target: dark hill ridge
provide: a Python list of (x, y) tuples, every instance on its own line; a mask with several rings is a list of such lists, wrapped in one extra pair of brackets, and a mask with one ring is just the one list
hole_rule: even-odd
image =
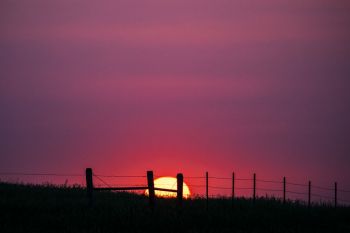
[(288, 203), (284, 205), (279, 201), (274, 199), (257, 199), (254, 205), (249, 199), (236, 199), (233, 207), (230, 199), (211, 199), (209, 203), (209, 210), (206, 211), (205, 200), (199, 198), (189, 200), (185, 200), (181, 209), (176, 206), (176, 199), (157, 199), (156, 206), (153, 212), (148, 205), (148, 200), (146, 196), (127, 193), (100, 192), (95, 194), (93, 206), (89, 206), (85, 190), (78, 187), (71, 188), (50, 185), (42, 186), (36, 186), (0, 183), (0, 232), (38, 232), (147, 232), (255, 232), (350, 232), (350, 207), (344, 207), (335, 208), (328, 206), (314, 206), (310, 209), (299, 203)]

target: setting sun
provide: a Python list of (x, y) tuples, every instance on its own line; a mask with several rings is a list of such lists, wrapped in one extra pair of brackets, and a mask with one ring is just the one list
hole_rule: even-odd
[[(154, 184), (155, 188), (173, 189), (176, 190), (177, 188), (177, 179), (173, 177), (161, 177), (154, 180)], [(173, 192), (162, 191), (157, 190), (156, 189), (155, 194), (157, 197), (176, 197), (177, 194)], [(183, 197), (185, 198), (189, 198), (190, 196), (190, 191), (188, 186), (184, 181), (183, 186)], [(145, 194), (148, 195), (148, 190), (146, 190)]]

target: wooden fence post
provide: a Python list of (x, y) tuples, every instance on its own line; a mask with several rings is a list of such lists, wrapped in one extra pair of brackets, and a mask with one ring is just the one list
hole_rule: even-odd
[(308, 207), (312, 206), (311, 205), (311, 181), (309, 181), (308, 186)]
[(149, 203), (152, 209), (153, 209), (155, 202), (155, 195), (154, 182), (153, 171), (147, 171), (147, 180), (148, 184), (149, 198)]
[(235, 174), (233, 171), (232, 176), (232, 195), (231, 193), (232, 197), (232, 204), (233, 206), (235, 195)]
[(86, 168), (86, 184), (87, 196), (89, 200), (89, 204), (92, 204), (93, 191), (93, 187), (92, 168)]
[(256, 195), (256, 175), (254, 172), (253, 177), (253, 200), (255, 203)]
[(334, 203), (336, 209), (337, 206), (337, 182), (335, 182), (334, 185), (335, 185), (334, 188)]
[(178, 206), (182, 206), (183, 196), (183, 175), (182, 173), (178, 173), (177, 176), (177, 196)]
[(208, 183), (209, 185), (209, 181), (208, 178), (209, 180), (208, 173), (209, 172), (206, 172), (206, 208), (208, 211), (208, 206), (209, 196), (209, 192), (208, 188), (209, 190), (209, 186)]
[(283, 177), (283, 202), (285, 205), (286, 199), (286, 177)]

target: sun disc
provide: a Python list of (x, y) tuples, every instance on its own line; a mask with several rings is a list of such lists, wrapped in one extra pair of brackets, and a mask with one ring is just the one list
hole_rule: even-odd
[[(173, 177), (161, 177), (154, 180), (154, 184), (155, 188), (160, 188), (177, 190), (177, 179)], [(157, 190), (156, 189), (155, 194), (157, 197), (176, 197), (178, 193), (174, 192), (162, 191)], [(190, 196), (190, 191), (188, 186), (184, 181), (183, 183), (183, 197), (185, 198), (189, 198)], [(145, 194), (148, 195), (148, 190), (147, 191), (146, 189)]]

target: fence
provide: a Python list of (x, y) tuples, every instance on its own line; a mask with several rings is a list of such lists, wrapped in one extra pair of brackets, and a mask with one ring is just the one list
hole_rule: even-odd
[[(333, 206), (337, 208), (339, 200), (344, 204), (350, 204), (350, 200), (340, 199), (338, 197), (338, 193), (346, 193), (350, 194), (350, 190), (338, 189), (338, 185), (335, 181), (333, 187), (328, 187), (313, 185), (311, 181), (307, 181), (309, 182), (304, 184), (301, 183), (287, 182), (287, 178), (283, 177), (281, 181), (273, 180), (257, 179), (255, 172), (252, 178), (241, 178), (239, 179), (235, 178), (235, 173), (232, 173), (232, 177), (222, 177), (210, 176), (206, 171), (205, 176), (199, 177), (186, 177), (187, 180), (192, 179), (205, 179), (205, 185), (194, 185), (200, 187), (205, 187), (205, 197), (207, 201), (207, 206), (210, 198), (209, 193), (209, 188), (213, 189), (226, 190), (231, 191), (231, 198), (233, 203), (236, 198), (236, 194), (237, 190), (247, 190), (251, 191), (251, 198), (254, 203), (257, 197), (257, 191), (262, 191), (275, 193), (280, 193), (280, 198), (283, 203), (286, 203), (287, 200), (293, 200), (287, 196), (290, 194), (304, 195), (307, 196), (307, 201), (306, 203), (309, 208), (313, 203), (313, 197), (326, 199), (331, 201)], [(209, 180), (226, 180), (231, 182), (231, 187), (223, 186), (213, 186), (209, 185)], [(281, 187), (277, 189), (261, 188), (257, 188), (258, 184), (263, 184), (261, 183), (266, 183), (278, 185)], [(237, 181), (247, 181), (251, 182), (251, 187), (237, 187)], [(319, 190), (327, 191), (332, 193), (332, 195), (324, 195), (314, 191)], [(305, 189), (305, 191), (296, 191), (292, 189), (297, 186)]]
[[(161, 191), (172, 192), (176, 192), (177, 194), (177, 201), (179, 206), (183, 205), (182, 204), (183, 196), (183, 174), (179, 173), (177, 175), (177, 189), (169, 189), (165, 188), (157, 187), (154, 186), (154, 178), (153, 171), (147, 171), (147, 186), (141, 186), (135, 187), (137, 186), (119, 187), (112, 187), (108, 185), (105, 181), (98, 176), (93, 174), (92, 169), (87, 167), (86, 172), (86, 185), (87, 195), (89, 199), (90, 204), (92, 204), (93, 198), (93, 192), (94, 190), (98, 191), (103, 190), (118, 191), (141, 190), (148, 190), (149, 201), (150, 205), (153, 209), (155, 201), (155, 192), (156, 190)], [(97, 186), (97, 188), (93, 186), (93, 177), (97, 178), (101, 181), (109, 187), (98, 188)]]
[[(273, 197), (277, 196), (284, 204), (288, 200), (300, 200), (300, 197), (304, 197), (306, 206), (311, 207), (317, 198), (321, 200), (326, 200), (335, 207), (339, 205), (349, 205), (350, 201), (340, 197), (350, 197), (350, 190), (339, 189), (337, 181), (330, 187), (315, 185), (310, 181), (306, 183), (297, 183), (289, 181), (285, 176), (280, 180), (276, 180), (258, 179), (256, 173), (250, 178), (237, 178), (233, 172), (231, 177), (224, 177), (210, 176), (207, 171), (204, 176), (192, 176), (184, 177), (181, 173), (177, 174), (177, 189), (166, 189), (159, 187), (154, 187), (154, 177), (152, 171), (148, 171), (145, 176), (98, 175), (93, 173), (91, 168), (87, 168), (85, 174), (38, 173), (0, 173), (0, 177), (23, 177), (27, 176), (44, 177), (64, 178), (68, 177), (81, 179), (81, 185), (86, 185), (89, 199), (92, 203), (93, 192), (103, 190), (130, 191), (139, 190), (143, 191), (148, 190), (149, 201), (151, 206), (154, 206), (155, 198), (155, 190), (177, 193), (178, 202), (181, 206), (183, 196), (182, 189), (184, 181), (191, 183), (188, 187), (193, 188), (203, 188), (207, 207), (212, 196), (210, 194), (217, 190), (221, 192), (229, 193), (229, 196), (232, 200), (232, 204), (240, 196), (236, 194), (240, 191), (251, 192), (251, 194), (246, 194), (245, 196), (249, 195), (253, 202), (260, 197), (257, 193), (262, 192), (272, 194)], [(106, 178), (120, 179), (124, 178), (129, 180), (132, 178), (143, 179), (147, 178), (147, 185), (115, 185), (105, 181)], [(250, 185), (244, 187), (237, 184), (240, 182), (244, 182)], [(221, 181), (225, 181), (229, 185), (222, 186), (218, 185)], [(266, 184), (275, 186), (275, 188), (264, 188)], [(201, 181), (195, 184), (192, 181)], [(321, 191), (329, 194), (320, 193)], [(97, 186), (94, 182), (99, 183)], [(292, 197), (299, 196), (296, 198)]]

